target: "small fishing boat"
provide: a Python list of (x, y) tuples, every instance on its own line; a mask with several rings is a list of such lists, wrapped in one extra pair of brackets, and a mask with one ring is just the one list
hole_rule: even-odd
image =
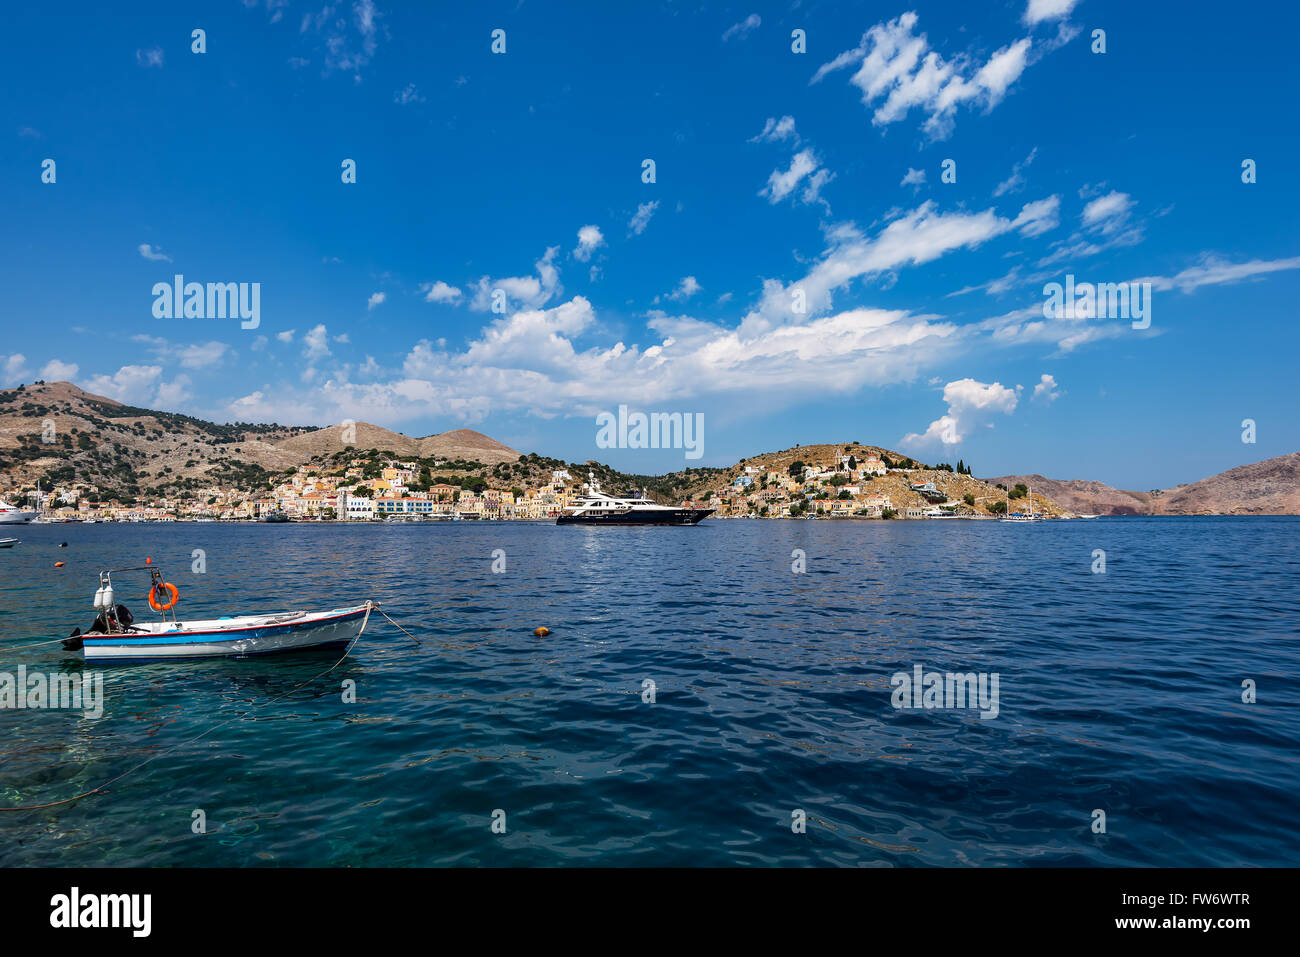
[(20, 540), (15, 538), (0, 538), (0, 548), (10, 548), (17, 544), (20, 544)]
[[(362, 635), (374, 606), (372, 602), (324, 611), (232, 616), (180, 621), (174, 611), (180, 595), (176, 586), (164, 581), (157, 565), (148, 564), (142, 568), (109, 570), (100, 573), (100, 585), (94, 600), (98, 614), (89, 631), (81, 633), (79, 629), (61, 643), (67, 651), (82, 651), (85, 660), (106, 661), (172, 660), (190, 658), (240, 657), (347, 645)], [(124, 605), (115, 603), (111, 576), (114, 572), (150, 570), (152, 577), (147, 597), (150, 607), (161, 616), (159, 621), (139, 622)]]

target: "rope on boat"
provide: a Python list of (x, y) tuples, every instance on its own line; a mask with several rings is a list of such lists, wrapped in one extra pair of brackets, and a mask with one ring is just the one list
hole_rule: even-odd
[(61, 638), (48, 641), (30, 642), (26, 642), (11, 644), (5, 644), (3, 648), (25, 648), (42, 646), (62, 642), (68, 640), (67, 638)]
[(422, 642), (400, 625), (379, 607), (376, 602), (374, 609), (386, 619), (391, 624), (408, 637), (415, 642), (417, 646), (421, 646)]
[[(204, 737), (216, 730), (244, 718), (305, 687), (336, 669), (348, 656), (365, 631), (372, 610), (379, 610), (375, 603), (367, 602), (367, 611), (360, 630), (344, 651), (343, 655), (330, 667), (284, 692), (240, 714), (222, 721), (193, 737), (180, 742), (161, 752), (157, 753), (93, 789), (63, 800), (30, 806), (6, 807), (0, 806), (0, 812), (28, 811), (55, 807), (66, 804), (94, 795), (154, 761)], [(389, 617), (381, 611), (385, 618)]]

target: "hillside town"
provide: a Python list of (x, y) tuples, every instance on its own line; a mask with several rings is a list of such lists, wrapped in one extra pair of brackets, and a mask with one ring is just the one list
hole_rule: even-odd
[[(553, 521), (583, 494), (588, 476), (578, 467), (542, 469), (543, 479), (526, 482), (508, 466), (489, 470), (477, 463), (430, 462), (374, 453), (333, 456), (329, 461), (296, 466), (268, 490), (257, 494), (217, 484), (183, 496), (147, 498), (130, 503), (95, 500), (95, 489), (70, 483), (47, 489), (0, 491), (0, 499), (25, 503), (45, 522), (296, 521)], [(787, 464), (761, 463), (762, 456), (714, 475), (672, 505), (714, 509), (717, 518), (904, 518), (978, 517), (1007, 511), (1002, 503), (1024, 495), (1024, 488), (996, 489), (971, 477), (962, 465), (928, 468), (863, 446), (809, 446), (774, 455), (803, 454)], [(439, 465), (447, 471), (477, 467), (467, 478), (434, 477)], [(1047, 501), (1034, 502), (1041, 513), (1053, 510)]]

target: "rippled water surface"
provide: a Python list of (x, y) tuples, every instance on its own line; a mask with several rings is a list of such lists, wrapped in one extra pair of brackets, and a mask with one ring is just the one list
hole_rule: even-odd
[[(251, 710), (87, 799), (44, 810), (0, 814), (0, 865), (1280, 865), (1300, 861), (1300, 667), (1297, 656), (1297, 519), (1130, 519), (1015, 524), (983, 522), (711, 521), (695, 528), (589, 529), (544, 524), (27, 526), (0, 530), (24, 541), (0, 555), (0, 669), (82, 670), (59, 646), (24, 647), (89, 625), (97, 570), (155, 559), (182, 590), (182, 617), (328, 608), (374, 598), (424, 642), (419, 647), (379, 619), (335, 671), (293, 691), (338, 660), (336, 650), (236, 661), (105, 666), (105, 715), (0, 709), (0, 806), (48, 803), (94, 788), (147, 757)], [(928, 670), (999, 673), (999, 715), (990, 721), (969, 710), (895, 710), (890, 677), (919, 663)], [(117, 597), (145, 618), (145, 577), (120, 576)], [(1093, 809), (1106, 811), (1106, 834), (1092, 833)], [(207, 834), (191, 833), (193, 811), (205, 811)], [(1242, 703), (1243, 680), (1256, 682), (1258, 702)], [(207, 573), (191, 572), (194, 549), (205, 552)], [(494, 810), (505, 811), (506, 834), (491, 831)], [(340, 687), (354, 680), (358, 701), (344, 704)], [(796, 548), (806, 554), (806, 574), (791, 572)], [(505, 550), (506, 571), (493, 574), (493, 550)], [(1106, 574), (1093, 574), (1095, 549), (1105, 550)], [(791, 830), (795, 810), (807, 814), (806, 834)]]

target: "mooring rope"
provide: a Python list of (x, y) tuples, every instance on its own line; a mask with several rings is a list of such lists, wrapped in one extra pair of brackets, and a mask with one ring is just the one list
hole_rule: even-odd
[[(73, 802), (96, 794), (152, 762), (204, 737), (216, 730), (248, 716), (318, 680), (334, 670), (345, 660), (366, 629), (371, 612), (377, 611), (392, 623), (392, 618), (378, 608), (377, 603), (367, 601), (367, 610), (360, 629), (337, 661), (328, 668), (282, 693), (240, 714), (222, 721), (193, 737), (180, 742), (150, 757), (93, 789), (63, 800), (43, 804), (13, 807), (0, 807), (0, 812), (16, 812), (50, 808)], [(409, 632), (394, 623), (393, 624), (409, 636)]]
[(408, 637), (415, 642), (419, 647), (423, 644), (418, 639), (395, 621), (376, 604), (375, 609), (380, 614), (391, 624)]

